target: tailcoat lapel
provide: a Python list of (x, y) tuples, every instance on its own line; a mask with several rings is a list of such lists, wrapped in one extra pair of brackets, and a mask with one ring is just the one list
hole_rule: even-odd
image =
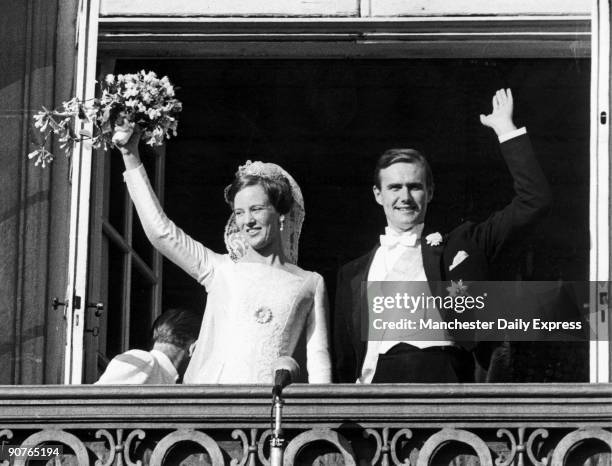
[(433, 294), (437, 296), (439, 284), (442, 280), (442, 254), (444, 246), (444, 242), (436, 246), (429, 245), (425, 239), (429, 234), (433, 232), (432, 229), (425, 227), (422, 234), (421, 241), (421, 250), (425, 274), (430, 285), (430, 289)]
[(357, 359), (359, 363), (356, 367), (361, 368), (367, 347), (367, 342), (362, 339), (362, 317), (364, 312), (367, 316), (368, 305), (367, 300), (367, 288), (366, 284), (369, 271), (379, 245), (376, 245), (368, 255), (364, 257), (364, 262), (357, 269), (355, 274), (350, 281), (352, 301), (355, 305), (353, 307), (353, 313), (350, 325), (352, 325), (353, 344), (354, 344)]

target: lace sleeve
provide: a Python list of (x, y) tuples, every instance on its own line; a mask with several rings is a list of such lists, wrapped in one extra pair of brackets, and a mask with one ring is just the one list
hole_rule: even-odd
[(319, 274), (315, 274), (317, 280), (312, 307), (307, 320), (307, 368), (309, 376), (309, 383), (331, 383), (332, 379), (331, 372), (331, 364), (329, 352), (328, 335), (328, 299), (325, 284), (323, 279)]
[(124, 172), (124, 178), (144, 230), (148, 238), (156, 249), (207, 288), (212, 281), (215, 265), (223, 260), (223, 255), (215, 253), (203, 246), (200, 242), (196, 241), (175, 225), (165, 214), (151, 186), (143, 165)]

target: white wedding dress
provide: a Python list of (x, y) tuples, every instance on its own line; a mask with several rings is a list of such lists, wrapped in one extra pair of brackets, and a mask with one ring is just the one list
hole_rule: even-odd
[(305, 271), (289, 263), (287, 270), (259, 263), (233, 262), (227, 254), (218, 254), (208, 249), (178, 228), (164, 213), (150, 185), (142, 165), (123, 174), (146, 234), (154, 246), (165, 256), (179, 266), (206, 288), (208, 295), (203, 321), (195, 351), (184, 377), (184, 383), (233, 383), (240, 384), (251, 383), (270, 384), (272, 380), (272, 365), (279, 356), (292, 355), (303, 329), (307, 331), (307, 367), (310, 383), (331, 383), (331, 371), (327, 331), (327, 298), (323, 278), (317, 273)]

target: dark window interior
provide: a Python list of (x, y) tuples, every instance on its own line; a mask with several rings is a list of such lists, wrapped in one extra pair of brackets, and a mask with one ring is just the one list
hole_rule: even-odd
[[(248, 159), (277, 162), (293, 175), (303, 190), (307, 214), (302, 232), (299, 266), (323, 274), (333, 303), (337, 267), (373, 248), (386, 223), (382, 210), (374, 201), (371, 191), (373, 166), (379, 153), (391, 147), (416, 147), (431, 159), (437, 189), (427, 217), (444, 233), (465, 219), (480, 219), (503, 206), (512, 198), (512, 180), (501, 157), (494, 133), (480, 125), (478, 114), (490, 111), (493, 92), (500, 87), (511, 87), (515, 97), (515, 122), (527, 127), (539, 159), (554, 191), (554, 204), (551, 213), (529, 236), (511, 247), (492, 269), (496, 279), (553, 280), (587, 280), (589, 251), (589, 117), (590, 61), (582, 59), (416, 60), (125, 60), (117, 63), (117, 72), (133, 72), (144, 68), (170, 77), (184, 106), (179, 125), (179, 136), (168, 143), (165, 174), (165, 206), (167, 214), (184, 230), (215, 251), (224, 252), (223, 231), (229, 212), (222, 193), (238, 166)], [(588, 381), (588, 344), (537, 343), (508, 344), (512, 362), (500, 368), (499, 380), (532, 381)], [(204, 310), (205, 290), (175, 266), (165, 260), (163, 278), (163, 308), (182, 306)]]

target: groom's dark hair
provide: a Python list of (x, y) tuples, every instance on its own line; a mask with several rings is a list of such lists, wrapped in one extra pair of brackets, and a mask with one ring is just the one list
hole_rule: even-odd
[(433, 175), (431, 168), (426, 158), (417, 150), (409, 148), (393, 148), (385, 151), (379, 158), (376, 165), (374, 175), (374, 185), (380, 189), (380, 171), (396, 163), (410, 163), (422, 165), (425, 169), (427, 188), (433, 190), (434, 186)]

